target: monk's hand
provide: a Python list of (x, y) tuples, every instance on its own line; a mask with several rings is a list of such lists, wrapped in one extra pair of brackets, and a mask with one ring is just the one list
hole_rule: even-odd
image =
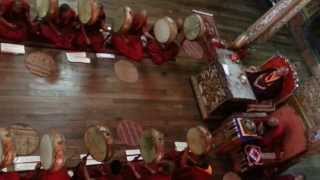
[(9, 23), (7, 24), (9, 28), (14, 30), (18, 28), (17, 27), (15, 24)]
[(253, 73), (258, 71), (258, 68), (255, 66), (249, 66), (246, 70), (246, 72)]

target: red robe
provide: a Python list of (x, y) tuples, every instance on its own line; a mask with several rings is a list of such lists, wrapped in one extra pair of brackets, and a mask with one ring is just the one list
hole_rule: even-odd
[(151, 58), (151, 59), (155, 64), (160, 65), (167, 62), (171, 60), (175, 60), (175, 59), (179, 52), (179, 46), (175, 43), (171, 43), (167, 45), (161, 45), (160, 43), (153, 39), (150, 39), (148, 42), (147, 47), (147, 51)]
[(68, 174), (66, 169), (62, 169), (56, 172), (44, 171), (43, 170), (40, 174), (40, 180), (70, 180), (70, 178)]
[(6, 40), (18, 42), (23, 42), (27, 40), (28, 38), (28, 34), (29, 20), (26, 14), (28, 13), (30, 8), (29, 6), (25, 1), (21, 1), (21, 6), (19, 10), (19, 12), (15, 11), (14, 12), (15, 1), (13, 0), (2, 0), (0, 6), (2, 14), (2, 17), (10, 23), (11, 23), (17, 27), (13, 29), (0, 21), (0, 38), (2, 38)]
[(105, 42), (106, 41), (103, 35), (100, 31), (102, 22), (105, 21), (106, 17), (104, 12), (101, 12), (99, 16), (97, 22), (91, 25), (83, 25), (87, 36), (90, 40), (91, 44), (89, 45), (87, 44), (85, 35), (84, 34), (80, 29), (77, 34), (76, 44), (77, 48), (84, 50), (91, 50), (95, 52), (104, 52), (106, 51)]
[(0, 180), (20, 180), (19, 174), (15, 173), (2, 173), (4, 174), (0, 174)]
[[(55, 27), (57, 29), (55, 30), (46, 21), (40, 22), (39, 26), (40, 36), (47, 41), (53, 45), (57, 48), (64, 49), (74, 49), (74, 43), (76, 35), (75, 34), (75, 24), (77, 23), (76, 18), (76, 13), (70, 8), (67, 13), (63, 14), (65, 15), (61, 15), (55, 19), (50, 20)], [(61, 34), (57, 33), (58, 30)]]
[(140, 37), (143, 33), (143, 28), (146, 26), (147, 22), (147, 18), (138, 13), (135, 13), (133, 17), (133, 21), (131, 27), (131, 28), (128, 33), (129, 34), (116, 34), (116, 33), (112, 35), (112, 44), (115, 49), (116, 50), (122, 55), (127, 57), (135, 61), (141, 61), (144, 57), (144, 50), (142, 42), (140, 38)]

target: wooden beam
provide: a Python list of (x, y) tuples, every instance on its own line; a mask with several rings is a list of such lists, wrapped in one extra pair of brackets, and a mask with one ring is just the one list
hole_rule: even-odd
[[(252, 25), (249, 27), (247, 31), (243, 33), (233, 42), (232, 47), (236, 49), (239, 49), (249, 45), (260, 37), (267, 32), (267, 36), (273, 35), (277, 30), (278, 30), (285, 24), (306, 5), (311, 1), (309, 0), (282, 0), (279, 2), (261, 17)], [(266, 40), (268, 39), (267, 37)]]

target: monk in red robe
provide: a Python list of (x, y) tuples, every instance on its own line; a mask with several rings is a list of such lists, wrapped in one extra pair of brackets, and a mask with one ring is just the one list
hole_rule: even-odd
[(105, 23), (106, 17), (106, 15), (103, 9), (103, 6), (100, 6), (99, 16), (98, 17), (97, 21), (92, 24), (83, 24), (80, 26), (80, 30), (77, 35), (78, 37), (76, 41), (77, 48), (80, 49), (92, 51), (97, 52), (105, 52), (106, 50), (106, 40), (102, 33), (102, 31), (108, 31), (107, 27)]
[(250, 83), (255, 94), (257, 99), (261, 101), (266, 100), (271, 100), (277, 97), (281, 92), (284, 80), (284, 79), (289, 72), (289, 69), (286, 67), (280, 67), (282, 68), (274, 69), (268, 69), (261, 71), (251, 72), (247, 72), (247, 76)]
[[(148, 38), (147, 43), (146, 50), (154, 64), (160, 65), (165, 63), (171, 60), (175, 60), (175, 59), (179, 52), (181, 44), (184, 40), (184, 36), (181, 34), (179, 34), (177, 40), (173, 42), (166, 44), (162, 44), (157, 41), (153, 36), (147, 32), (146, 34), (147, 40)], [(178, 32), (182, 29), (183, 24), (183, 20), (178, 18), (177, 22)]]
[(126, 33), (114, 33), (112, 36), (112, 44), (115, 50), (117, 50), (121, 55), (125, 56), (130, 59), (136, 61), (141, 61), (144, 57), (144, 50), (143, 43), (141, 39), (141, 37), (143, 34), (147, 26), (147, 20), (148, 22), (147, 14), (145, 10), (139, 12), (137, 12), (133, 14), (133, 21), (131, 26), (128, 32)]
[(173, 173), (173, 178), (171, 179), (184, 180), (188, 179), (193, 180), (211, 180), (212, 178), (212, 171), (211, 167), (208, 162), (209, 162), (206, 156), (205, 155), (200, 157), (194, 157), (189, 153), (189, 149), (188, 148), (182, 152), (173, 152), (169, 153), (164, 157), (167, 159), (173, 160), (175, 163), (176, 168), (175, 169)]
[(27, 1), (25, 0), (16, 1), (14, 0), (2, 0), (0, 3), (0, 38), (11, 41), (19, 42), (23, 42), (27, 40), (28, 38), (28, 28), (31, 24), (29, 18), (29, 10), (30, 8)]
[(76, 14), (68, 4), (62, 4), (59, 8), (59, 15), (54, 15), (51, 17), (47, 17), (41, 21), (36, 23), (35, 24), (40, 27), (38, 27), (39, 32), (37, 34), (47, 41), (52, 44), (57, 48), (66, 49), (74, 49), (74, 44), (75, 34), (74, 36), (75, 29), (77, 25), (76, 16)]

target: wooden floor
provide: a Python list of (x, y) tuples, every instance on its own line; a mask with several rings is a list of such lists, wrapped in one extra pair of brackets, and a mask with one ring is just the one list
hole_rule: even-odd
[[(122, 120), (131, 120), (139, 122), (146, 128), (153, 127), (165, 132), (168, 143), (178, 140), (184, 141), (186, 132), (188, 128), (201, 123), (200, 115), (192, 91), (189, 81), (189, 77), (199, 71), (204, 66), (204, 62), (195, 61), (185, 57), (180, 57), (177, 61), (161, 66), (154, 65), (147, 59), (137, 65), (140, 77), (139, 82), (132, 84), (124, 83), (117, 79), (114, 73), (113, 66), (115, 60), (94, 60), (93, 64), (71, 64), (66, 61), (64, 52), (55, 50), (45, 50), (53, 55), (59, 64), (60, 73), (56, 79), (46, 80), (30, 74), (24, 65), (24, 56), (0, 55), (0, 110), (1, 126), (5, 127), (15, 123), (28, 123), (42, 134), (55, 127), (66, 136), (69, 150), (73, 153), (85, 151), (82, 140), (84, 132), (87, 126), (96, 123), (104, 124), (110, 127), (114, 133), (117, 123)], [(215, 13), (222, 37), (227, 40), (232, 40), (263, 14), (264, 10), (257, 8), (257, 0), (128, 0), (103, 0), (109, 17), (112, 18), (112, 14), (119, 6), (128, 5), (136, 9), (147, 9), (152, 21), (165, 15), (185, 17), (193, 8), (204, 9)], [(278, 51), (286, 55), (299, 65), (301, 73), (306, 73), (301, 57), (289, 33), (285, 29), (271, 41), (263, 44), (255, 44), (251, 49), (252, 54), (245, 62), (249, 64), (257, 64), (261, 63)], [(64, 2), (74, 3), (74, 0), (65, 0)]]

